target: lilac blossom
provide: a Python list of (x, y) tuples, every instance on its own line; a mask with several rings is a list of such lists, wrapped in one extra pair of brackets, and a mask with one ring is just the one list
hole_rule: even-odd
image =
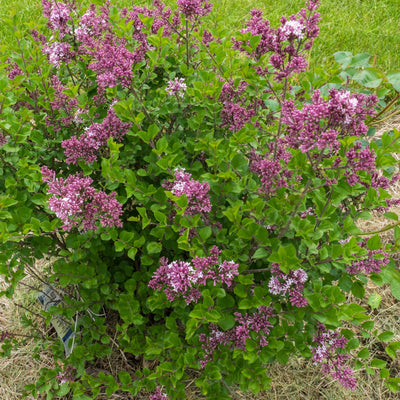
[(282, 107), (282, 121), (286, 126), (287, 133), (286, 138), (288, 145), (294, 148), (298, 148), (305, 153), (316, 148), (320, 150), (326, 149), (337, 151), (340, 146), (339, 139), (351, 135), (361, 136), (366, 134), (368, 128), (365, 123), (366, 116), (375, 114), (374, 106), (377, 99), (375, 95), (367, 96), (359, 93), (351, 95), (346, 91), (340, 91), (333, 89), (329, 91), (329, 100), (324, 100), (319, 90), (315, 90), (311, 98), (311, 103), (306, 103), (301, 110), (297, 109), (294, 101), (290, 100), (284, 101)]
[(39, 43), (43, 45), (47, 42), (47, 37), (39, 33), (36, 29), (32, 29), (30, 32), (34, 40)]
[(317, 332), (313, 337), (314, 346), (311, 346), (311, 351), (313, 354), (313, 360), (314, 364), (322, 363), (321, 369), (324, 374), (330, 373), (333, 379), (337, 379), (343, 387), (351, 390), (355, 390), (357, 381), (354, 375), (354, 371), (345, 365), (346, 361), (350, 358), (349, 354), (338, 353), (337, 349), (345, 349), (348, 341), (344, 336), (341, 336), (339, 332), (335, 331), (327, 330), (323, 324), (319, 323), (318, 325)]
[[(78, 26), (75, 31), (75, 34), (78, 41), (88, 48), (95, 48), (96, 44), (96, 40), (100, 39), (106, 32), (110, 33), (112, 30), (112, 26), (109, 20), (109, 15), (108, 2), (105, 6), (101, 7), (101, 12), (98, 16), (96, 13), (96, 8), (94, 4), (91, 4), (89, 9), (86, 12), (80, 19)], [(86, 53), (87, 50), (83, 51)], [(81, 51), (83, 50), (81, 47)]]
[(268, 53), (270, 54), (269, 62), (273, 69), (269, 70), (269, 68), (259, 66), (255, 69), (260, 75), (274, 74), (274, 79), (279, 82), (295, 73), (304, 72), (307, 67), (307, 61), (305, 55), (302, 54), (302, 46), (305, 49), (310, 49), (314, 38), (318, 36), (319, 31), (317, 25), (320, 19), (320, 15), (315, 11), (319, 5), (318, 1), (312, 0), (307, 3), (306, 9), (302, 9), (296, 15), (292, 15), (289, 20), (284, 17), (281, 18), (281, 26), (277, 29), (271, 28), (269, 20), (264, 20), (262, 11), (258, 9), (253, 9), (250, 13), (251, 17), (245, 29), (241, 30), (241, 33), (251, 33), (252, 36), (260, 36), (261, 38), (255, 50), (249, 53), (248, 48), (249, 44), (233, 38), (233, 47), (248, 54), (258, 60), (264, 55)]
[(242, 314), (235, 312), (235, 326), (227, 331), (222, 331), (216, 324), (210, 324), (210, 329), (208, 334), (200, 333), (199, 340), (203, 343), (202, 347), (205, 352), (204, 358), (200, 362), (203, 369), (209, 362), (213, 360), (213, 355), (219, 346), (229, 346), (230, 349), (236, 349), (246, 350), (246, 339), (252, 339), (251, 333), (256, 333), (255, 339), (258, 341), (259, 349), (267, 346), (269, 342), (266, 337), (269, 335), (272, 325), (268, 319), (276, 315), (272, 307), (260, 306), (256, 312)]
[(164, 393), (162, 393), (160, 388), (158, 387), (157, 387), (153, 394), (150, 396), (149, 400), (167, 400), (168, 398), (168, 396)]
[(88, 163), (93, 163), (97, 158), (101, 148), (105, 146), (109, 138), (112, 137), (117, 141), (121, 141), (131, 127), (131, 123), (123, 123), (117, 116), (113, 108), (111, 107), (102, 123), (96, 123), (87, 128), (83, 134), (78, 138), (75, 136), (62, 142), (62, 146), (65, 150), (66, 160), (67, 164), (77, 164), (80, 159)]
[(314, 209), (313, 207), (309, 207), (306, 211), (299, 213), (300, 218), (303, 219), (307, 218), (308, 215), (315, 215)]
[(183, 78), (176, 78), (173, 80), (169, 80), (168, 85), (166, 89), (167, 94), (172, 96), (175, 95), (180, 97), (183, 98), (185, 92), (187, 88), (187, 87)]
[(109, 10), (110, 2), (108, 1), (101, 9), (101, 14), (97, 16), (95, 7), (93, 6), (83, 15), (76, 31), (76, 38), (81, 44), (79, 49), (79, 53), (87, 55), (93, 60), (88, 67), (97, 73), (97, 80), (100, 88), (113, 87), (120, 84), (124, 87), (129, 88), (131, 84), (133, 76), (133, 67), (136, 63), (141, 62), (145, 59), (146, 52), (150, 49), (144, 29), (146, 28), (138, 15), (141, 14), (153, 18), (152, 32), (156, 34), (159, 29), (163, 28), (163, 36), (170, 36), (172, 27), (168, 20), (171, 13), (170, 9), (164, 10), (165, 6), (160, 1), (156, 1), (154, 11), (144, 7), (135, 7), (131, 10), (123, 9), (120, 13), (121, 18), (125, 19), (125, 23), (133, 22), (133, 31), (132, 38), (136, 43), (134, 49), (128, 48), (128, 42), (125, 38), (117, 37), (112, 31), (112, 26), (109, 20)]
[(44, 183), (48, 183), (48, 193), (52, 195), (48, 201), (48, 206), (51, 211), (55, 212), (56, 216), (62, 220), (63, 224), (62, 228), (67, 231), (77, 228), (83, 231), (93, 230), (97, 232), (97, 223), (104, 227), (123, 227), (120, 218), (122, 214), (122, 205), (117, 201), (115, 192), (108, 195), (102, 191), (96, 191), (91, 185), (94, 181), (89, 177), (84, 177), (79, 174), (73, 175), (69, 175), (66, 179), (62, 178), (55, 178), (55, 172), (44, 166), (41, 170)]
[(7, 138), (4, 134), (0, 133), (0, 147), (4, 145), (8, 142)]
[(303, 39), (305, 35), (305, 25), (297, 20), (298, 19), (294, 19), (292, 20), (286, 21), (281, 28), (281, 32), (283, 36), (287, 40), (291, 40), (289, 39), (294, 38)]
[(145, 53), (147, 49), (141, 45), (132, 52), (126, 48), (127, 41), (123, 38), (119, 38), (108, 32), (103, 39), (98, 41), (96, 49), (90, 52), (94, 60), (89, 64), (89, 68), (97, 73), (97, 78), (99, 86), (103, 88), (116, 86), (119, 82), (124, 87), (129, 88), (133, 77), (133, 72), (132, 68), (135, 63), (143, 61)]
[[(350, 186), (353, 186), (362, 181), (356, 172), (361, 171), (373, 172), (375, 169), (375, 159), (376, 157), (375, 152), (367, 148), (363, 149), (361, 143), (356, 142), (353, 147), (346, 154), (347, 162), (345, 176), (347, 176), (347, 181)], [(381, 184), (387, 187), (387, 182), (385, 179), (384, 181), (371, 179), (371, 185), (377, 189), (380, 186), (375, 186)]]
[(11, 336), (12, 338), (12, 334), (9, 331), (5, 330), (6, 331), (1, 331), (0, 336), (0, 343), (4, 342), (5, 340), (10, 338)]
[(284, 187), (288, 187), (293, 176), (293, 172), (286, 168), (285, 168), (292, 157), (291, 153), (287, 150), (286, 146), (280, 139), (275, 143), (271, 143), (269, 146), (270, 148), (264, 156), (259, 155), (252, 151), (249, 156), (250, 160), (250, 170), (259, 176), (262, 186), (259, 190), (260, 193), (265, 193), (269, 195), (274, 195), (277, 189)]
[(400, 198), (396, 198), (398, 199), (385, 199), (386, 205), (387, 206), (380, 206), (374, 209), (375, 211), (383, 213), (389, 211), (391, 207), (400, 205)]
[(68, 364), (64, 371), (59, 373), (56, 378), (60, 385), (61, 384), (66, 383), (70, 383), (74, 382), (74, 378), (73, 376), (75, 372), (75, 368)]
[(202, 44), (208, 47), (211, 42), (215, 40), (214, 36), (209, 31), (205, 30), (204, 30), (202, 38)]
[(179, 12), (183, 14), (187, 19), (193, 20), (202, 16), (206, 16), (211, 12), (212, 8), (212, 4), (205, 0), (177, 0), (177, 4)]
[[(16, 76), (22, 75), (24, 74), (23, 70), (19, 67), (17, 63), (14, 62), (12, 67), (7, 68), (7, 69), (9, 72), (8, 77), (10, 80), (14, 80)], [(10, 58), (9, 60), (8, 58), (8, 62), (11, 62)]]
[(223, 110), (221, 110), (222, 127), (228, 127), (231, 132), (236, 132), (243, 128), (246, 123), (250, 122), (251, 118), (255, 115), (255, 109), (250, 109), (248, 110), (244, 107), (243, 107), (236, 103), (226, 102), (224, 106)]
[[(379, 274), (383, 268), (389, 263), (390, 259), (390, 255), (386, 252), (381, 249), (379, 250), (368, 250), (367, 256), (360, 259), (352, 262), (350, 266), (347, 267), (347, 272), (354, 275), (361, 273), (368, 275), (372, 273)], [(365, 240), (359, 245), (364, 249), (367, 245), (367, 240)]]
[(201, 213), (209, 213), (211, 210), (210, 198), (208, 193), (210, 189), (208, 182), (200, 182), (192, 179), (190, 173), (185, 172), (185, 168), (175, 169), (175, 181), (171, 182), (167, 182), (163, 184), (163, 187), (171, 191), (174, 195), (179, 197), (185, 194), (187, 198), (188, 202), (185, 212), (188, 215), (193, 215)]
[(51, 30), (59, 32), (61, 38), (66, 34), (71, 33), (71, 28), (68, 24), (68, 21), (72, 20), (70, 14), (73, 8), (65, 3), (48, 0), (42, 0), (42, 4), (43, 14), (48, 20), (48, 26)]
[(51, 118), (47, 115), (45, 118), (46, 124), (54, 126), (54, 131), (59, 131), (61, 128), (69, 126), (72, 123), (76, 109), (78, 106), (78, 102), (76, 98), (71, 98), (63, 92), (68, 88), (63, 86), (59, 79), (55, 74), (51, 78), (51, 86), (54, 90), (54, 99), (50, 103), (51, 107), (53, 111), (59, 111), (58, 115), (51, 114)]
[(155, 290), (159, 291), (163, 290), (169, 301), (173, 301), (178, 297), (182, 296), (187, 304), (199, 301), (201, 294), (198, 288), (206, 285), (207, 280), (212, 280), (214, 285), (221, 284), (225, 284), (228, 288), (232, 285), (234, 277), (238, 275), (238, 265), (232, 261), (228, 261), (218, 262), (218, 258), (221, 252), (215, 245), (210, 251), (210, 256), (206, 257), (195, 257), (191, 262), (183, 261), (174, 261), (170, 263), (167, 258), (162, 257), (160, 261), (160, 266), (154, 274), (148, 286)]
[(231, 81), (223, 85), (219, 99), (219, 101), (223, 103), (223, 108), (220, 114), (222, 122), (221, 123), (221, 127), (228, 127), (230, 131), (235, 132), (243, 128), (245, 124), (251, 122), (251, 118), (256, 115), (255, 109), (258, 107), (265, 107), (264, 103), (260, 100), (248, 101), (244, 93), (249, 83), (242, 80), (236, 89)]
[(304, 283), (307, 281), (308, 277), (307, 273), (302, 269), (292, 270), (287, 274), (282, 271), (277, 263), (273, 263), (271, 268), (272, 276), (268, 284), (269, 292), (275, 295), (286, 296), (284, 295), (289, 294), (289, 298), (290, 302), (293, 306), (300, 307), (304, 307), (308, 305), (308, 300), (303, 296), (304, 287)]
[(49, 62), (55, 66), (58, 70), (60, 67), (62, 62), (66, 62), (70, 61), (73, 57), (73, 53), (69, 44), (64, 42), (59, 42), (55, 41), (45, 45), (42, 50), (48, 57)]

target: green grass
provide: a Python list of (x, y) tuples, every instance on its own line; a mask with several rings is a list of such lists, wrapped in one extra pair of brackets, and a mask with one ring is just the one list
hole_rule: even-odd
[[(322, 18), (320, 25), (320, 36), (315, 42), (312, 52), (311, 62), (312, 68), (319, 64), (328, 65), (332, 62), (332, 54), (338, 51), (349, 51), (354, 54), (366, 52), (376, 57), (375, 66), (386, 72), (400, 68), (400, 11), (399, 0), (322, 0), (320, 10)], [(220, 5), (220, 13), (224, 14), (223, 22), (232, 33), (242, 28), (250, 10), (256, 7), (261, 8), (274, 26), (278, 25), (280, 16), (284, 15), (288, 16), (298, 11), (305, 4), (305, 0), (258, 0), (210, 0), (215, 6)], [(42, 21), (40, 0), (0, 0), (0, 22), (14, 10), (18, 12), (18, 19), (22, 25), (29, 21)], [(0, 43), (13, 46), (16, 42), (12, 32), (7, 30), (5, 24), (0, 24)], [(128, 7), (137, 4), (143, 5), (152, 3), (151, 1), (141, 0), (137, 1), (119, 0), (112, 0), (113, 4), (123, 5)], [(175, 0), (169, 0), (165, 2), (173, 7), (175, 4)], [(86, 0), (82, 3), (90, 3)], [(96, 0), (97, 4), (102, 0)]]

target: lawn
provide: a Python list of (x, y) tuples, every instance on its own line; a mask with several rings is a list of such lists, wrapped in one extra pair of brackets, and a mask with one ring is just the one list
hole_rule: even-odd
[[(320, 24), (320, 36), (315, 42), (312, 53), (311, 69), (320, 64), (328, 65), (333, 62), (332, 54), (338, 51), (349, 51), (354, 54), (366, 52), (375, 57), (375, 66), (386, 72), (400, 68), (400, 9), (398, 0), (322, 0), (320, 10), (322, 20)], [(227, 0), (212, 1), (215, 7), (219, 7), (221, 14), (225, 15), (224, 19), (226, 26), (232, 33), (243, 27), (249, 11), (254, 8), (261, 8), (274, 26), (279, 23), (279, 18), (283, 15), (289, 16), (304, 6), (304, 0), (283, 0), (275, 1), (263, 0), (256, 2), (252, 0), (235, 1)], [(0, 0), (0, 19), (2, 20), (15, 11), (18, 15), (18, 20), (22, 23), (41, 20), (41, 9), (39, 0), (18, 0), (11, 2), (4, 0)], [(12, 32), (8, 30), (5, 25), (0, 24), (0, 42), (6, 45), (12, 45), (15, 41)], [(128, 7), (134, 5), (149, 5), (152, 1), (143, 1), (113, 0), (112, 3)], [(165, 2), (174, 8), (175, 1), (169, 0)], [(101, 3), (101, 0), (95, 0), (94, 3)], [(85, 5), (90, 1), (83, 1)]]

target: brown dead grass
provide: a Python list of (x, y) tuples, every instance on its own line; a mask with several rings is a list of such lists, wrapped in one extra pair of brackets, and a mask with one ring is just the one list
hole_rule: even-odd
[[(377, 373), (370, 375), (363, 369), (356, 371), (359, 387), (353, 392), (344, 389), (329, 377), (321, 375), (320, 366), (314, 366), (312, 362), (299, 358), (292, 358), (286, 366), (276, 363), (270, 367), (268, 375), (273, 378), (271, 390), (257, 395), (242, 392), (236, 387), (231, 388), (232, 400), (335, 400), (339, 399), (354, 400), (390, 400), (399, 399), (399, 395), (391, 392), (387, 389)], [(38, 344), (34, 341), (28, 338), (21, 342), (18, 348), (7, 358), (0, 358), (0, 400), (21, 400), (24, 385), (35, 382), (38, 378), (40, 368), (54, 368), (54, 362), (51, 352), (47, 350), (40, 351), (38, 359), (32, 359), (33, 348)], [(32, 274), (28, 274), (18, 287), (12, 300), (0, 296), (0, 330), (5, 330), (22, 335), (29, 335), (31, 331), (20, 324), (24, 314), (33, 319), (42, 333), (49, 333), (52, 328), (46, 327), (42, 319), (34, 314), (30, 314), (25, 310), (32, 310), (38, 314), (41, 309), (36, 299), (41, 284)], [(370, 310), (370, 316), (379, 332), (389, 330), (396, 332), (393, 340), (400, 341), (400, 303), (391, 294), (389, 286), (377, 287), (371, 281), (366, 288), (365, 300), (359, 300), (350, 296), (348, 301), (357, 302)], [(99, 361), (88, 369), (88, 373), (95, 376), (100, 372), (110, 373), (116, 376), (122, 367), (134, 374), (135, 369), (141, 367), (141, 361), (129, 359), (116, 348), (116, 335), (110, 345), (115, 349), (111, 355)], [(386, 354), (382, 345), (372, 337), (362, 343), (369, 348), (372, 357), (386, 360), (392, 377), (400, 377), (400, 360), (391, 360)], [(379, 230), (393, 222), (376, 212), (371, 220), (363, 221), (358, 225), (365, 233)], [(188, 400), (204, 399), (195, 384), (196, 374), (186, 383)], [(400, 129), (400, 115), (380, 126), (377, 136), (394, 128)], [(134, 397), (126, 393), (118, 392), (110, 398), (116, 400), (147, 400), (150, 396), (144, 393)], [(378, 292), (382, 297), (380, 309), (371, 310), (366, 302), (372, 292)], [(393, 231), (387, 231), (381, 235), (383, 243), (393, 242)], [(400, 182), (391, 189), (393, 197), (400, 198)], [(108, 316), (110, 329), (118, 322), (115, 314), (110, 313)], [(7, 285), (0, 276), (0, 290), (4, 290)], [(400, 207), (394, 207), (390, 210), (400, 215)], [(400, 266), (400, 255), (394, 257), (397, 265)], [(99, 400), (109, 399), (105, 394), (98, 396)], [(27, 400), (34, 400), (33, 396), (28, 396)], [(37, 268), (43, 268), (42, 264)]]
[[(37, 284), (34, 278), (28, 275), (22, 280), (17, 289), (13, 298), (0, 297), (0, 330), (11, 332), (17, 336), (19, 343), (18, 347), (12, 351), (10, 357), (0, 358), (0, 400), (21, 400), (24, 385), (34, 383), (38, 378), (40, 369), (44, 367), (48, 368), (54, 366), (54, 361), (49, 352), (40, 352), (40, 358), (36, 359), (32, 358), (33, 350), (37, 343), (32, 337), (31, 328), (24, 327), (21, 322), (25, 316), (34, 320), (38, 325), (38, 329), (45, 333), (45, 325), (43, 320), (38, 316), (28, 312), (25, 310), (31, 310), (36, 313), (40, 309), (36, 301), (37, 292), (29, 288)], [(8, 285), (0, 275), (0, 291), (6, 289)], [(27, 400), (32, 400), (35, 398), (28, 395)]]

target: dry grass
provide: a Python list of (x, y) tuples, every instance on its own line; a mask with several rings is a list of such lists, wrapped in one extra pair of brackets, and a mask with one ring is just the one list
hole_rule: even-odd
[[(41, 351), (39, 360), (32, 358), (37, 341), (31, 338), (32, 334), (31, 328), (25, 328), (21, 322), (26, 318), (32, 318), (38, 325), (38, 329), (44, 334), (46, 329), (44, 322), (40, 317), (26, 311), (31, 310), (34, 312), (38, 312), (40, 308), (36, 300), (37, 292), (27, 287), (34, 286), (37, 282), (33, 277), (27, 276), (22, 280), (15, 293), (13, 299), (9, 299), (5, 297), (0, 297), (0, 331), (7, 331), (17, 335), (19, 343), (19, 347), (11, 351), (11, 357), (0, 358), (0, 400), (21, 400), (24, 385), (34, 383), (38, 378), (40, 369), (44, 367), (50, 367), (54, 366), (54, 361), (49, 352)], [(8, 285), (0, 275), (0, 291), (5, 289)], [(33, 400), (33, 396), (28, 396), (27, 400)]]
[[(363, 369), (357, 371), (358, 388), (353, 392), (344, 389), (329, 377), (321, 375), (319, 366), (314, 366), (312, 362), (299, 358), (294, 358), (285, 366), (278, 364), (272, 365), (268, 374), (273, 378), (271, 391), (255, 395), (248, 393), (241, 393), (237, 388), (232, 388), (232, 398), (239, 400), (298, 400), (302, 399), (315, 400), (332, 400), (336, 399), (357, 400), (384, 400), (399, 399), (398, 394), (391, 393), (377, 374), (370, 375)], [(38, 344), (33, 340), (26, 337), (8, 358), (0, 358), (0, 400), (21, 400), (24, 385), (35, 382), (38, 378), (40, 368), (51, 368), (55, 366), (51, 351), (42, 349), (37, 359), (32, 358), (34, 348)], [(34, 314), (30, 314), (25, 310), (31, 310), (36, 314), (40, 309), (36, 297), (41, 284), (32, 274), (28, 274), (20, 283), (12, 300), (0, 296), (0, 331), (5, 330), (21, 335), (30, 335), (30, 330), (21, 324), (25, 317), (31, 318), (37, 325), (37, 330), (43, 334), (51, 333), (51, 328), (46, 327), (42, 318)], [(370, 316), (379, 332), (389, 330), (396, 332), (393, 340), (400, 341), (400, 303), (391, 295), (389, 286), (377, 287), (371, 281), (366, 288), (365, 301), (350, 297), (349, 301), (358, 302), (368, 309), (367, 299), (371, 293), (378, 292), (382, 297), (381, 307), (376, 310), (370, 310)], [(111, 341), (115, 351), (109, 356), (99, 361), (88, 369), (88, 373), (96, 375), (101, 371), (117, 376), (121, 368), (132, 372), (142, 364), (129, 359), (116, 348)], [(391, 360), (384, 351), (384, 347), (376, 339), (367, 339), (362, 343), (369, 348), (372, 357), (386, 360), (392, 377), (400, 377), (400, 360)], [(391, 223), (390, 221), (377, 213), (371, 220), (363, 221), (359, 228), (366, 232), (378, 230)], [(204, 398), (195, 384), (196, 375), (187, 382), (187, 400), (193, 400)], [(121, 392), (113, 395), (114, 400), (142, 400), (150, 398), (147, 393), (135, 397)], [(400, 116), (389, 121), (380, 127), (378, 134), (395, 128), (400, 129)], [(112, 327), (118, 322), (117, 316), (111, 313), (107, 315), (111, 336), (116, 334)], [(388, 231), (381, 235), (384, 243), (393, 242), (393, 231)], [(391, 189), (393, 196), (400, 197), (400, 183)], [(4, 290), (7, 285), (0, 276), (0, 290)], [(400, 215), (400, 206), (390, 210)], [(395, 257), (396, 264), (400, 266), (400, 255)], [(109, 399), (104, 395), (99, 395), (98, 400)], [(33, 396), (28, 396), (27, 400), (34, 400)]]

